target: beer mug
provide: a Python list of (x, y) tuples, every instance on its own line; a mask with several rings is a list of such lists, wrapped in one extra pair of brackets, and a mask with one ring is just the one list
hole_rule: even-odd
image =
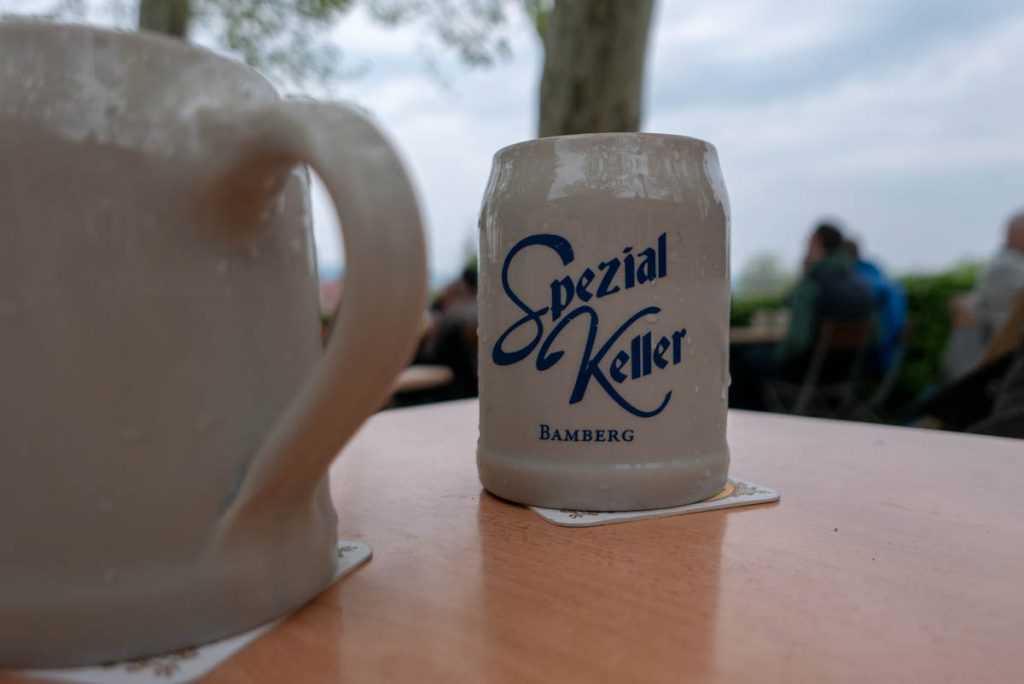
[[(394, 378), (412, 355), (425, 301), (425, 257), (420, 217), (412, 188), (393, 149), (364, 115), (346, 106), (282, 99), (257, 72), (224, 57), (167, 38), (31, 22), (0, 23), (0, 517), (0, 666), (75, 665), (156, 654), (234, 634), (288, 613), (323, 590), (335, 575), (337, 521), (325, 481), (328, 466), (363, 421), (386, 401)], [(347, 266), (339, 325), (325, 352), (322, 345), (305, 162), (318, 170), (343, 219)]]
[(512, 501), (546, 507), (602, 511), (641, 510), (683, 505), (711, 497), (725, 485), (729, 459), (726, 430), (730, 285), (729, 272), (729, 204), (714, 146), (689, 137), (636, 133), (607, 133), (545, 138), (509, 146), (496, 153), (480, 216), (479, 359), (481, 409), (477, 459), (481, 483), (492, 493)]

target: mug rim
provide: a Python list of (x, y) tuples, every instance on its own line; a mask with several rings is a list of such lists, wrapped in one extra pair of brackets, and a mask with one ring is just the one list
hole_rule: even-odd
[(183, 55), (201, 56), (215, 60), (235, 70), (246, 74), (271, 89), (274, 94), (280, 97), (280, 92), (273, 82), (257, 69), (239, 60), (186, 40), (147, 30), (120, 29), (79, 22), (69, 22), (51, 21), (37, 18), (7, 17), (0, 20), (0, 34), (11, 32), (35, 32), (46, 33), (62, 31), (85, 34), (101, 34), (113, 40), (129, 44), (133, 43), (145, 46), (156, 46), (161, 50), (166, 50)]
[(495, 153), (493, 157), (497, 158), (513, 150), (544, 144), (551, 144), (562, 141), (575, 140), (582, 141), (588, 139), (598, 141), (603, 139), (622, 138), (645, 139), (649, 140), (656, 139), (672, 141), (689, 145), (697, 144), (704, 147), (717, 156), (717, 150), (714, 144), (704, 139), (683, 135), (654, 132), (632, 131), (623, 131), (621, 132), (606, 132), (584, 133), (538, 137), (514, 143), (501, 147)]

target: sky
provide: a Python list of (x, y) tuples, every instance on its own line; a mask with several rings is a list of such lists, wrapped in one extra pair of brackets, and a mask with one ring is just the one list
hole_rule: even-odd
[[(1024, 208), (1024, 3), (977, 0), (852, 0), (766, 2), (754, 0), (660, 0), (653, 23), (647, 73), (643, 130), (697, 136), (716, 144), (731, 199), (734, 274), (754, 255), (771, 252), (796, 267), (808, 231), (823, 216), (839, 218), (872, 257), (898, 272), (938, 270), (966, 258), (985, 259), (998, 248), (1008, 215)], [(359, 12), (340, 23), (336, 34), (348, 57), (370, 60), (369, 74), (347, 86), (347, 95), (370, 109), (399, 144), (415, 177), (427, 218), (433, 271), (456, 272), (475, 235), (477, 214), (494, 150), (534, 136), (542, 49), (525, 20), (514, 22), (511, 59), (488, 70), (471, 70), (446, 62), (447, 89), (423, 67), (423, 40), (417, 29), (395, 30), (376, 27)]]
[[(772, 252), (795, 269), (808, 232), (821, 217), (837, 218), (862, 244), (862, 251), (897, 273), (935, 271), (966, 259), (985, 259), (998, 248), (1008, 216), (1024, 208), (1024, 5), (1017, 0), (783, 0), (660, 0), (656, 4), (648, 55), (643, 130), (700, 137), (716, 144), (731, 201), (733, 274), (753, 256)], [(438, 46), (423, 26), (384, 27), (358, 9), (346, 15), (331, 33), (347, 63), (364, 69), (364, 75), (344, 81), (318, 96), (355, 102), (369, 110), (400, 149), (418, 191), (428, 233), (430, 267), (435, 281), (456, 273), (475, 246), (477, 216), (494, 150), (535, 136), (537, 96), (544, 52), (516, 2), (510, 2), (508, 33), (512, 55), (489, 68), (469, 68)], [(331, 206), (319, 188), (314, 196), (318, 248), (324, 272), (336, 272), (341, 256)]]

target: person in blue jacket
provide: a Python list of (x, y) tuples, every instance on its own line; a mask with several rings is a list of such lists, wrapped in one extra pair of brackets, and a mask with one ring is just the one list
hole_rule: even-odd
[(855, 241), (847, 239), (844, 243), (844, 250), (855, 259), (857, 273), (871, 291), (874, 301), (877, 331), (876, 342), (871, 363), (873, 370), (884, 373), (895, 363), (900, 349), (903, 334), (907, 321), (907, 297), (899, 283), (888, 277), (876, 264), (861, 257), (859, 246)]

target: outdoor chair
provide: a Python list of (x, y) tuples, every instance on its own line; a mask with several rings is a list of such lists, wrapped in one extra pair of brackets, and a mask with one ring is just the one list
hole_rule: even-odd
[(907, 352), (912, 336), (912, 324), (909, 320), (904, 327), (898, 344), (889, 365), (880, 378), (871, 378), (872, 382), (864, 388), (867, 393), (864, 401), (856, 406), (857, 419), (873, 422), (883, 422), (880, 414), (894, 389), (904, 368)]
[(825, 319), (819, 324), (817, 337), (807, 367), (800, 382), (771, 379), (761, 384), (765, 405), (770, 411), (798, 415), (837, 418), (857, 418), (875, 420), (874, 413), (859, 397), (858, 392), (865, 364), (873, 342), (874, 325), (872, 319), (861, 319), (849, 321)]

